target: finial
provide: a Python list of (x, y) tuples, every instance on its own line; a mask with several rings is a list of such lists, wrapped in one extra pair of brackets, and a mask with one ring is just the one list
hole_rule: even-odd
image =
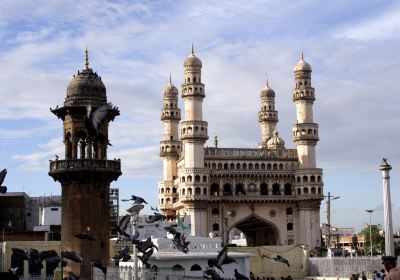
[(301, 59), (304, 60), (304, 54), (302, 49), (301, 52)]
[(192, 52), (191, 50), (193, 56), (194, 54), (194, 43), (192, 41)]
[(217, 135), (215, 135), (214, 140), (215, 149), (216, 148), (218, 148), (218, 139)]
[(267, 78), (266, 81), (266, 85), (269, 86), (268, 73), (267, 72), (265, 73)]
[(88, 50), (86, 45), (85, 52), (85, 59), (84, 70), (89, 70), (89, 66), (88, 55)]
[(170, 71), (169, 82), (171, 85), (172, 83), (171, 72)]

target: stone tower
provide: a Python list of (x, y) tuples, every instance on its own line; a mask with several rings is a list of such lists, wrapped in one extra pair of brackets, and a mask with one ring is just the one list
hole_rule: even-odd
[(176, 188), (173, 184), (173, 182), (177, 177), (177, 161), (182, 148), (182, 143), (179, 139), (179, 134), (178, 130), (179, 122), (181, 119), (181, 114), (178, 105), (178, 90), (172, 83), (171, 76), (170, 80), (164, 89), (163, 96), (163, 107), (161, 110), (161, 119), (163, 123), (163, 139), (160, 143), (160, 156), (163, 160), (163, 178), (159, 185), (159, 199), (164, 202), (160, 205), (162, 211), (170, 218), (175, 218), (175, 211), (172, 210), (172, 203), (176, 202), (177, 194)]
[[(204, 159), (204, 145), (208, 137), (207, 127), (208, 123), (203, 121), (202, 110), (202, 103), (205, 96), (204, 85), (201, 80), (201, 73), (202, 63), (200, 59), (195, 56), (193, 46), (192, 47), (192, 53), (184, 60), (184, 83), (181, 89), (184, 102), (185, 112), (185, 117), (181, 124), (181, 139), (183, 143), (183, 156), (186, 160), (182, 162), (183, 166), (179, 171), (187, 175), (187, 184), (197, 187), (202, 187), (207, 185), (205, 176)], [(190, 198), (188, 205), (191, 215), (191, 229), (193, 235), (203, 236), (207, 235), (207, 227), (206, 222), (207, 214), (207, 210), (202, 201), (192, 200), (192, 193), (194, 188), (190, 188), (187, 194)], [(186, 195), (184, 195), (183, 200), (185, 199)]]
[(260, 93), (261, 101), (261, 109), (258, 114), (259, 118), (259, 122), (261, 126), (261, 130), (262, 138), (261, 147), (267, 147), (267, 143), (270, 138), (272, 138), (276, 125), (278, 121), (278, 113), (275, 109), (275, 94), (274, 90), (269, 87), (268, 78), (265, 86)]
[[(293, 91), (293, 101), (296, 106), (297, 123), (293, 127), (293, 140), (297, 147), (297, 151), (299, 163), (299, 167), (295, 174), (296, 178), (300, 178), (297, 182), (297, 186), (304, 191), (305, 188), (313, 190), (313, 189), (322, 188), (322, 181), (317, 179), (322, 177), (322, 169), (316, 169), (316, 156), (315, 147), (319, 139), (318, 134), (318, 124), (313, 122), (313, 104), (315, 100), (315, 91), (311, 84), (311, 74), (312, 70), (310, 65), (305, 60), (302, 52), (300, 61), (294, 66), (295, 82), (295, 87)], [(321, 198), (318, 196), (312, 196), (317, 193), (310, 192), (310, 196), (298, 201), (299, 213), (299, 241), (303, 244), (311, 244), (315, 246), (319, 244), (313, 244), (312, 240), (318, 240), (320, 233), (319, 227), (320, 223), (319, 214)]]
[[(91, 106), (93, 111), (107, 103), (106, 89), (99, 75), (89, 67), (87, 49), (84, 67), (69, 83), (64, 105), (51, 111), (63, 121), (63, 138), (65, 149), (64, 159), (58, 159), (51, 161), (49, 175), (56, 181), (61, 182), (62, 192), (62, 251), (74, 251), (84, 259), (84, 264), (80, 265), (69, 261), (63, 272), (72, 271), (83, 279), (90, 279), (91, 268), (88, 262), (97, 259), (107, 264), (109, 257), (109, 189), (110, 183), (121, 175), (121, 165), (120, 160), (107, 160), (107, 143), (89, 139), (87, 130), (84, 123), (87, 112), (87, 106)], [(110, 109), (106, 118), (100, 126), (101, 133), (108, 138), (108, 125), (120, 111), (115, 107)], [(76, 238), (75, 235), (83, 232), (89, 227), (96, 241), (81, 240)]]

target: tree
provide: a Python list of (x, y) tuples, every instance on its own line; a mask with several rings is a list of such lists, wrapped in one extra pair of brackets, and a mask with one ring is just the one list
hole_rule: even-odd
[[(376, 255), (381, 254), (385, 251), (385, 238), (378, 232), (382, 229), (380, 225), (371, 225), (372, 245), (372, 255)], [(364, 237), (364, 251), (366, 255), (370, 255), (371, 250), (370, 237), (370, 227), (368, 224), (362, 231), (361, 233)]]

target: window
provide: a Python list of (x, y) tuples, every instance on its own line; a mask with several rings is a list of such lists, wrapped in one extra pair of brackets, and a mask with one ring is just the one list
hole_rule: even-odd
[(273, 189), (272, 191), (273, 195), (280, 195), (280, 185), (278, 183), (274, 183), (272, 187)]
[(286, 208), (286, 215), (292, 215), (293, 213), (293, 208), (289, 207), (290, 208)]
[(284, 186), (284, 194), (287, 195), (292, 195), (292, 187), (290, 183), (286, 183)]
[(287, 230), (288, 230), (292, 231), (293, 229), (293, 223), (288, 223), (287, 226)]
[(213, 231), (219, 231), (219, 224), (218, 223), (214, 223), (212, 227)]
[(268, 185), (266, 183), (262, 183), (260, 186), (260, 195), (268, 195)]
[(194, 264), (191, 268), (190, 271), (201, 271), (202, 270), (200, 266), (198, 264)]
[(236, 189), (235, 194), (238, 195), (243, 195), (245, 194), (244, 189), (244, 188), (243, 184), (240, 183), (236, 185)]
[(217, 208), (213, 208), (212, 211), (212, 215), (219, 215), (219, 209)]

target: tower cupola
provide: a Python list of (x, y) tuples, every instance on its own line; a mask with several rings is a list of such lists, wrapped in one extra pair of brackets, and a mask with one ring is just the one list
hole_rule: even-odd
[(281, 138), (279, 137), (278, 133), (279, 132), (275, 130), (273, 133), (273, 137), (272, 138), (268, 140), (267, 145), (268, 149), (284, 149), (285, 147), (285, 141)]
[(88, 51), (86, 47), (85, 54), (85, 61), (83, 69), (77, 73), (69, 83), (67, 89), (67, 95), (65, 99), (64, 106), (84, 105), (85, 106), (90, 105), (95, 107), (99, 107), (107, 103), (106, 90), (105, 86), (102, 81), (101, 77), (89, 67), (88, 55)]
[(193, 67), (202, 67), (202, 63), (200, 59), (195, 55), (194, 50), (194, 46), (192, 43), (192, 49), (191, 53), (184, 61), (184, 68), (192, 66)]
[(301, 56), (301, 58), (295, 66), (294, 68), (294, 72), (301, 71), (307, 71), (311, 72), (312, 70), (311, 65), (304, 60), (304, 56), (302, 51)]

